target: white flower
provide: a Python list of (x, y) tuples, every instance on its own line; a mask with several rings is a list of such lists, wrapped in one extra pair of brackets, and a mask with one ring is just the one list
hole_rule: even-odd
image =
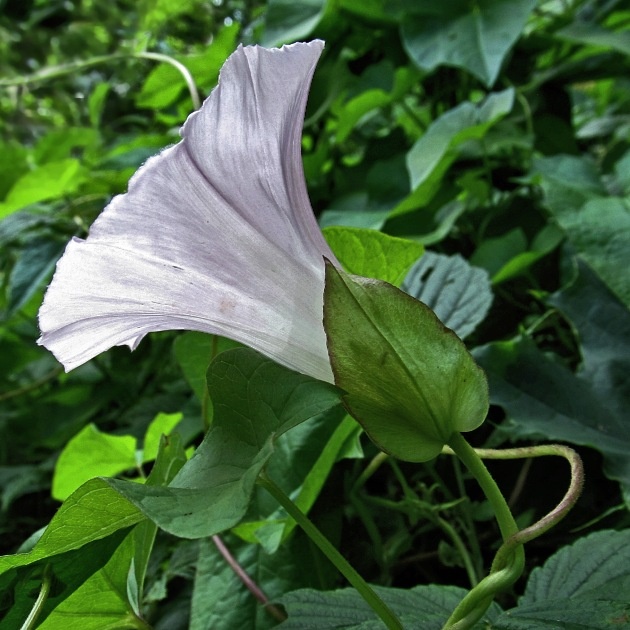
[(72, 239), (59, 263), (39, 313), (41, 336), (38, 342), (52, 352), (69, 371), (115, 345), (128, 345), (133, 350), (149, 331), (187, 329), (222, 335), (238, 340), (288, 367), (323, 380), (333, 381), (323, 326), (324, 257), (335, 260), (318, 227), (309, 202), (301, 162), (301, 131), (311, 78), (324, 45), (320, 40), (272, 49), (241, 47), (224, 63), (219, 84), (198, 112), (192, 114), (181, 129), (182, 141), (147, 161), (131, 179), (128, 192), (113, 199), (91, 228), (87, 240)]

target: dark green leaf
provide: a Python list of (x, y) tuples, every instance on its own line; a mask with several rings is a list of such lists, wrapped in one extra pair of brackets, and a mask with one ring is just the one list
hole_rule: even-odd
[[(347, 630), (377, 630), (383, 627), (382, 622), (376, 619), (374, 613), (355, 590), (349, 589), (326, 592), (304, 589), (286, 594), (279, 600), (287, 610), (289, 619), (278, 627), (284, 630), (295, 630), (307, 628), (311, 630), (331, 630), (335, 628), (343, 628)], [(463, 589), (451, 586), (428, 585), (405, 589), (373, 587), (376, 592), (400, 619), (405, 628), (422, 628), (422, 630), (440, 630), (454, 609), (467, 592)], [(482, 620), (474, 626), (475, 630), (486, 628), (501, 611), (497, 604), (492, 604)]]
[(441, 65), (449, 65), (463, 68), (478, 78), (489, 87), (495, 82), (503, 60), (521, 33), (529, 15), (536, 5), (536, 0), (476, 0), (472, 3), (466, 0), (454, 0), (449, 2), (434, 4), (410, 3), (412, 14), (403, 21), (402, 36), (404, 45), (410, 57), (423, 70), (430, 71)]
[(485, 317), (492, 303), (493, 296), (488, 275), (483, 269), (472, 267), (460, 255), (450, 256), (427, 251), (419, 261), (411, 268), (402, 285), (402, 289), (431, 308), (445, 326), (451, 329), (462, 339), (469, 335)]
[(627, 413), (630, 395), (627, 375), (630, 371), (630, 314), (585, 265), (580, 265), (579, 275), (570, 288), (555, 295), (552, 300), (573, 322), (582, 340), (584, 364), (575, 375), (562, 365), (543, 354), (526, 338), (491, 344), (475, 351), (475, 357), (487, 371), (490, 384), (491, 402), (503, 406), (507, 413), (509, 422), (505, 427), (513, 437), (541, 437), (594, 447), (605, 455), (604, 471), (609, 477), (620, 481), (626, 497), (630, 497), (630, 461), (626, 455), (630, 450), (630, 426)]

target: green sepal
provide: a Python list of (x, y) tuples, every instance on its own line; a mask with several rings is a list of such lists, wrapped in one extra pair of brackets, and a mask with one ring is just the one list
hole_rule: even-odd
[(371, 439), (384, 451), (402, 460), (417, 462), (427, 461), (438, 455), (453, 433), (474, 430), (484, 421), (489, 406), (487, 381), (483, 370), (477, 365), (461, 340), (450, 329), (446, 328), (427, 306), (386, 282), (346, 274), (327, 261), (324, 300), (324, 321), (330, 358), (336, 385), (345, 391), (343, 401), (350, 414), (361, 424)]

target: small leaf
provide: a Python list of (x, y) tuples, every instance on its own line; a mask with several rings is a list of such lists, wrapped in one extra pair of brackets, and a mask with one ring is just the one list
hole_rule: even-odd
[(473, 430), (484, 421), (488, 407), (487, 384), (482, 370), (477, 366), (459, 338), (442, 324), (428, 307), (387, 283), (348, 275), (327, 263), (324, 308), (324, 320), (332, 366), (336, 384), (347, 392), (344, 396), (344, 405), (362, 425), (370, 437), (382, 450), (406, 461), (428, 461), (437, 455), (455, 432)]
[(298, 3), (291, 0), (269, 0), (265, 20), (265, 26), (262, 45), (270, 47), (285, 43), (307, 39), (321, 19), (324, 14), (328, 0), (302, 0)]
[(65, 159), (60, 161), (50, 162), (22, 176), (13, 186), (8, 193), (4, 202), (0, 204), (0, 219), (20, 209), (37, 202), (59, 198), (76, 190), (83, 178), (79, 161), (74, 159)]
[(207, 388), (206, 377), (208, 368), (213, 357), (228, 349), (241, 346), (237, 342), (221, 337), (194, 331), (189, 331), (178, 336), (174, 343), (175, 356), (181, 368), (188, 383), (199, 400), (203, 401), (207, 394)]
[(411, 266), (422, 254), (424, 250), (423, 246), (413, 241), (388, 235), (375, 230), (337, 226), (326, 228), (324, 232), (325, 238), (338, 259), (349, 273), (366, 277), (382, 280), (398, 286)]
[(135, 466), (136, 438), (129, 436), (120, 436), (104, 434), (93, 424), (89, 424), (70, 440), (58, 458), (53, 479), (52, 496), (58, 500), (66, 500), (80, 485), (97, 476), (111, 476), (119, 474)]
[(476, 327), (485, 317), (492, 303), (493, 296), (487, 271), (472, 266), (459, 255), (449, 256), (427, 251), (421, 259), (411, 268), (402, 285), (402, 290), (424, 303), (433, 310), (443, 324), (454, 331), (462, 339), (473, 332)]

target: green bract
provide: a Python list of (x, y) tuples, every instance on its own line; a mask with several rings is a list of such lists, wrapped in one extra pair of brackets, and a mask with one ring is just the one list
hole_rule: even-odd
[(437, 455), (455, 432), (468, 431), (478, 427), (485, 418), (489, 406), (487, 382), (483, 371), (476, 364), (463, 343), (451, 330), (445, 327), (428, 307), (388, 283), (349, 275), (327, 263), (324, 308), (324, 320), (330, 357), (336, 384), (346, 391), (343, 402), (351, 414), (359, 421), (373, 441), (384, 451), (406, 461), (428, 461)]

